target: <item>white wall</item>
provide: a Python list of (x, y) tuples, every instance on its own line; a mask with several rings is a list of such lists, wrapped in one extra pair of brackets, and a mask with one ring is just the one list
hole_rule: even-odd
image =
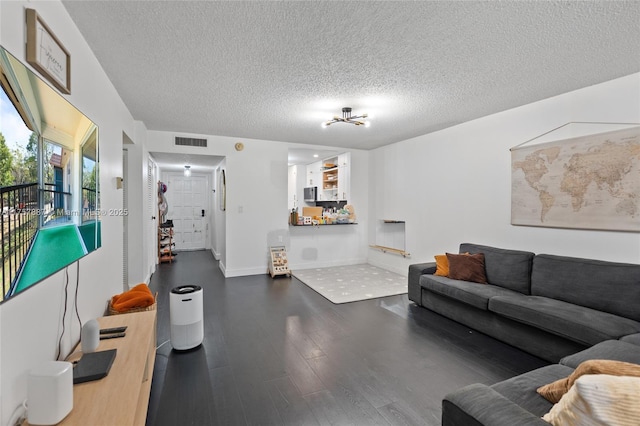
[(142, 209), (143, 203), (143, 177), (140, 171), (143, 156), (141, 144), (126, 143), (132, 139), (127, 134), (124, 138), (127, 154), (127, 168), (126, 179), (123, 185), (127, 187), (128, 223), (127, 229), (123, 231), (127, 233), (128, 275), (128, 281), (125, 286), (129, 288), (143, 281), (145, 276), (143, 266), (144, 253), (140, 248), (140, 244), (143, 239), (143, 228), (141, 225), (144, 212)]
[(293, 165), (288, 167), (288, 209), (290, 213), (293, 208), (297, 208), (299, 213), (302, 214), (302, 207), (315, 205), (313, 204), (308, 204), (304, 202), (304, 188), (307, 186), (306, 181), (307, 166), (303, 165)]
[(511, 226), (510, 221), (510, 203), (511, 179), (510, 148), (569, 122), (640, 122), (640, 73), (618, 79), (513, 109), (375, 150), (372, 154), (371, 173), (371, 225), (369, 229), (371, 241), (375, 238), (375, 219), (406, 219), (408, 259), (370, 250), (369, 262), (407, 273), (408, 264), (433, 261), (433, 256), (447, 251), (456, 253), (460, 242), (471, 242), (501, 247), (527, 250), (535, 252), (635, 263), (640, 262), (640, 237), (639, 233)]
[[(34, 8), (70, 53), (72, 58), (71, 83), (71, 95), (64, 95), (69, 101), (99, 126), (99, 132), (101, 209), (122, 209), (122, 192), (116, 189), (116, 176), (122, 176), (122, 133), (133, 135), (133, 119), (61, 3), (57, 1), (2, 1), (0, 5), (0, 44), (25, 64), (25, 8)], [(27, 371), (41, 363), (55, 358), (60, 333), (63, 308), (65, 275), (62, 271), (0, 305), (0, 332), (2, 343), (0, 350), (0, 423), (5, 425), (13, 411), (26, 397)], [(122, 290), (122, 216), (102, 216), (102, 247), (80, 260), (79, 312), (83, 322), (104, 314), (107, 299)], [(71, 300), (68, 307), (65, 337), (63, 341), (63, 355), (67, 353), (78, 340), (79, 328), (74, 318)], [(74, 265), (69, 267), (69, 290), (72, 297), (75, 289), (76, 270)]]
[[(148, 256), (149, 251), (153, 251), (156, 246), (155, 238), (156, 230), (155, 221), (151, 220), (153, 216), (157, 216), (157, 212), (149, 202), (148, 165), (148, 152), (145, 146), (147, 130), (145, 124), (135, 120), (134, 125), (133, 141), (136, 143), (126, 145), (128, 152), (128, 182), (124, 182), (128, 187), (128, 202), (129, 210), (128, 219), (129, 227), (127, 231), (128, 243), (128, 287), (130, 288), (142, 282), (148, 283), (155, 266), (155, 256)], [(151, 197), (155, 200), (156, 181), (151, 181)]]
[(297, 185), (297, 179), (299, 171), (304, 171), (306, 167), (299, 165), (293, 165), (288, 167), (288, 192), (287, 207), (290, 212), (297, 204), (297, 200), (296, 198), (298, 186)]

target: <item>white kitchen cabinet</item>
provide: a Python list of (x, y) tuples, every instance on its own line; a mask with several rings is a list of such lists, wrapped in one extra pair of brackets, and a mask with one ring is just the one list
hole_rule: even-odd
[(323, 162), (319, 161), (314, 163), (308, 164), (306, 167), (306, 177), (305, 186), (310, 187), (314, 186), (321, 187), (321, 182), (322, 178), (321, 167), (322, 163)]
[(338, 179), (337, 190), (337, 200), (349, 200), (350, 196), (350, 179), (351, 175), (350, 170), (350, 152), (339, 154), (337, 164), (338, 162), (337, 181)]
[(350, 153), (349, 152), (325, 159), (321, 162), (322, 182), (319, 199), (330, 201), (347, 201), (350, 193)]
[(317, 162), (306, 165), (306, 177), (304, 183), (304, 187), (317, 187), (317, 201), (348, 201), (350, 193), (350, 153), (346, 152), (337, 156), (329, 157)]

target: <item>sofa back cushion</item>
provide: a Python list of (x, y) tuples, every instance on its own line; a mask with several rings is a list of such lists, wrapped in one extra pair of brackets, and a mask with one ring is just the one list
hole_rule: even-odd
[(640, 310), (637, 305), (640, 298), (640, 265), (611, 262), (587, 259), (540, 254), (535, 256), (533, 263), (531, 290), (532, 295), (547, 297), (640, 321)]
[(534, 253), (523, 251), (498, 248), (469, 243), (461, 243), (459, 252), (472, 254), (479, 253), (483, 253), (485, 258), (485, 267), (487, 283), (499, 286), (525, 294), (530, 294), (531, 274)]

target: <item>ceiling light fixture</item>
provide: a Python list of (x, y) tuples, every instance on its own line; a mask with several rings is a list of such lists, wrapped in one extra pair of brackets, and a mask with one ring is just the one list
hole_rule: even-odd
[(185, 177), (189, 177), (191, 176), (191, 172), (190, 167), (192, 166), (186, 165), (184, 167), (184, 175)]
[(336, 116), (331, 120), (322, 123), (322, 127), (326, 127), (334, 123), (340, 122), (354, 124), (357, 126), (362, 126), (369, 127), (369, 122), (362, 121), (368, 116), (366, 113), (358, 116), (351, 116), (352, 108), (348, 107), (342, 107), (342, 117)]

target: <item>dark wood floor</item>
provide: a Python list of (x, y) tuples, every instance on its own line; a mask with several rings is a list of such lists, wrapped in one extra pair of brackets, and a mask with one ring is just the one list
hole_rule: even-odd
[[(147, 425), (419, 425), (440, 425), (441, 399), (445, 394), (468, 384), (479, 382), (490, 384), (546, 364), (541, 360), (413, 304), (405, 295), (339, 305), (333, 304), (294, 278), (271, 278), (269, 274), (225, 279), (209, 251), (179, 253), (174, 264), (161, 264), (149, 283), (158, 294), (158, 348), (153, 378)], [(202, 346), (189, 352), (173, 352), (170, 342), (168, 297), (171, 287), (194, 283), (203, 287), (205, 336)]]

